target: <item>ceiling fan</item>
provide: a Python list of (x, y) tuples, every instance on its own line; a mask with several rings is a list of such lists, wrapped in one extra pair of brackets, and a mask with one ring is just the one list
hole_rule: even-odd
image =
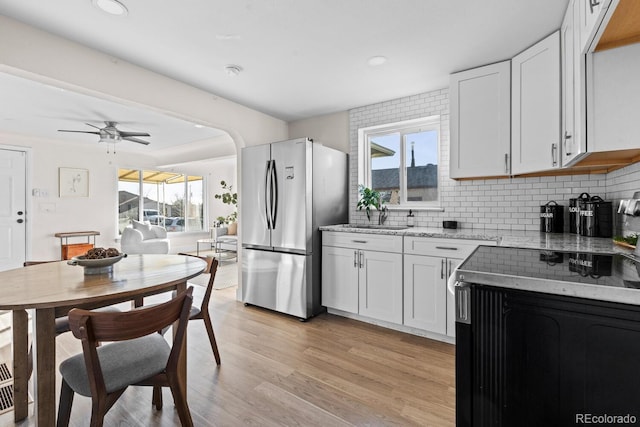
[(144, 132), (133, 132), (121, 131), (116, 127), (118, 123), (114, 121), (104, 121), (106, 126), (101, 128), (86, 122), (85, 124), (98, 130), (96, 131), (66, 130), (57, 130), (61, 132), (86, 133), (99, 135), (99, 142), (115, 143), (124, 140), (135, 142), (140, 144), (149, 145), (149, 142), (136, 137), (149, 137), (151, 134)]

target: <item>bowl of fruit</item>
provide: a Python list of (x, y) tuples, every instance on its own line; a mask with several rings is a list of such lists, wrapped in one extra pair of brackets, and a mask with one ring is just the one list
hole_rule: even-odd
[(73, 257), (68, 262), (68, 264), (84, 267), (85, 271), (84, 270), (85, 275), (110, 273), (113, 269), (113, 265), (118, 262), (127, 255), (114, 248), (99, 248), (92, 248), (83, 255)]

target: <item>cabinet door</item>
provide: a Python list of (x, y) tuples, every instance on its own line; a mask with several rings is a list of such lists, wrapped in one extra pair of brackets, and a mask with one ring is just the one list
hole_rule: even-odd
[(450, 138), (450, 178), (501, 176), (509, 175), (510, 137), (510, 84), (510, 60), (453, 74), (450, 79)]
[(585, 73), (585, 63), (584, 56), (581, 52), (577, 25), (579, 12), (579, 1), (572, 0), (569, 4), (561, 29), (562, 91), (562, 133), (561, 137), (562, 145), (561, 150), (562, 166), (568, 166), (580, 159), (580, 155), (586, 152), (586, 142), (583, 119), (584, 115)]
[(612, 0), (577, 0), (579, 4), (578, 27), (579, 33), (580, 49), (581, 53), (587, 53), (591, 50), (591, 46), (598, 30), (598, 28), (608, 7)]
[[(455, 337), (455, 297), (452, 293), (447, 290), (446, 293), (446, 305), (447, 309), (446, 316), (446, 334), (451, 337)], [(450, 277), (454, 270), (462, 263), (463, 259), (448, 259), (447, 262), (449, 267), (448, 272), (448, 276)]]
[(403, 319), (402, 314), (402, 282), (403, 278), (402, 269), (402, 254), (370, 251), (360, 251), (361, 257), (359, 279), (359, 314), (375, 319), (401, 324)]
[(327, 307), (352, 313), (358, 313), (358, 250), (326, 246), (322, 247), (322, 305)]
[(446, 281), (448, 266), (446, 258), (411, 255), (405, 255), (404, 260), (404, 324), (413, 327), (445, 335), (447, 323)]
[(526, 50), (512, 59), (512, 174), (536, 172), (551, 169), (559, 166), (560, 132), (560, 48), (559, 31)]
[(640, 106), (640, 43), (630, 45), (599, 52), (592, 55), (593, 64), (591, 77), (592, 81), (589, 103), (592, 116), (588, 125), (592, 125), (589, 134), (589, 152), (595, 152), (633, 149), (637, 150), (628, 154), (629, 158), (636, 155), (639, 147), (638, 138), (640, 131), (640, 121), (638, 115)]

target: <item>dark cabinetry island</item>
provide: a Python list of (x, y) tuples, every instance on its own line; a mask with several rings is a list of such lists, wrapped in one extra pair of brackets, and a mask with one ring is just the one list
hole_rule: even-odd
[[(640, 424), (640, 306), (636, 304), (638, 274), (634, 260), (618, 255), (598, 255), (585, 258), (584, 254), (555, 253), (554, 263), (550, 264), (548, 255), (539, 251), (508, 248), (480, 248), (457, 271), (459, 282), (456, 287), (457, 313), (456, 385), (458, 426), (546, 426)], [(608, 288), (614, 301), (588, 298), (583, 296), (605, 294)], [(507, 249), (502, 258), (497, 257), (499, 249)], [(581, 263), (577, 259), (592, 259)], [(539, 267), (540, 273), (530, 273)], [(601, 270), (594, 273), (594, 265)], [(581, 292), (576, 286), (586, 287)]]

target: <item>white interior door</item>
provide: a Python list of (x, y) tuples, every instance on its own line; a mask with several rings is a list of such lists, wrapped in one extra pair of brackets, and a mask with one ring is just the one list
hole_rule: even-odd
[(25, 260), (26, 236), (26, 152), (0, 149), (0, 206), (0, 271), (21, 267)]

